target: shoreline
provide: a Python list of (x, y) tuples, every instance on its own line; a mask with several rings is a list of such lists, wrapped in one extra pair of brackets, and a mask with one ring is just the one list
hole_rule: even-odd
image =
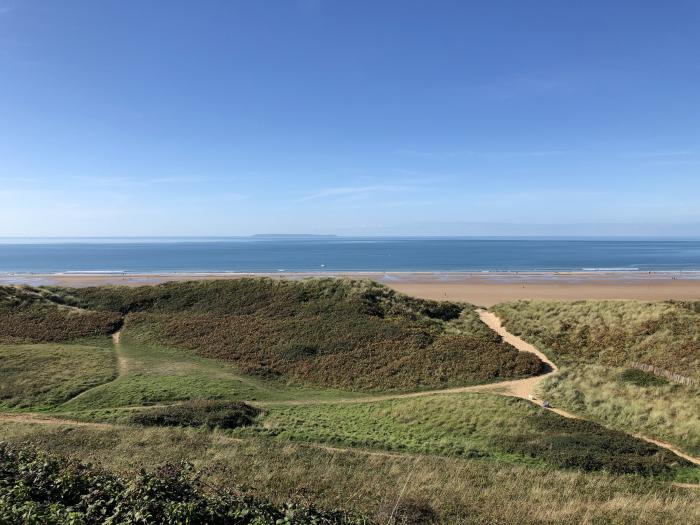
[(81, 287), (111, 285), (142, 286), (174, 281), (236, 279), (248, 277), (264, 277), (293, 280), (324, 277), (341, 278), (372, 279), (403, 293), (428, 299), (467, 302), (487, 307), (497, 303), (521, 299), (568, 300), (603, 300), (626, 299), (650, 301), (675, 300), (700, 300), (700, 271), (655, 271), (517, 272), (343, 272), (317, 272), (233, 273), (188, 272), (184, 273), (70, 273), (50, 274), (10, 273), (0, 274), (0, 285), (19, 285)]

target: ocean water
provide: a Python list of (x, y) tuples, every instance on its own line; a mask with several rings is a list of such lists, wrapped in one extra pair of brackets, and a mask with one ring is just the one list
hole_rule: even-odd
[(604, 240), (431, 238), (281, 238), (248, 237), (225, 239), (83, 239), (60, 240), (8, 239), (0, 240), (0, 273), (123, 272), (127, 273), (256, 272), (424, 271), (429, 272), (478, 271), (700, 271), (700, 240)]

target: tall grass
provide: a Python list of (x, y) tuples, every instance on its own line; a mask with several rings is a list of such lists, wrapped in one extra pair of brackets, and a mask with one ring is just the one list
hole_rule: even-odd
[[(498, 305), (494, 309), (509, 330), (522, 336), (540, 348), (562, 367), (561, 373), (543, 383), (540, 394), (558, 405), (583, 416), (616, 428), (668, 441), (693, 454), (700, 454), (700, 388), (672, 381), (676, 373), (695, 383), (700, 376), (700, 303), (617, 301), (517, 301)], [(640, 381), (637, 369), (641, 365), (649, 365), (650, 369), (669, 372)]]

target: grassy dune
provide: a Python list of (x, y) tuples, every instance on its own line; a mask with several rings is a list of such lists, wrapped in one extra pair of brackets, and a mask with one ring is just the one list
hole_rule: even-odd
[(693, 454), (700, 455), (700, 387), (677, 383), (661, 375), (648, 374), (632, 368), (637, 363), (647, 364), (695, 380), (700, 378), (700, 303), (648, 303), (632, 301), (581, 301), (577, 302), (520, 301), (498, 305), (494, 308), (509, 330), (520, 335), (539, 347), (561, 365), (561, 373), (543, 383), (541, 395), (558, 405), (601, 423), (631, 432), (644, 434), (668, 441)]
[(628, 366), (636, 362), (654, 366), (682, 376), (700, 381), (700, 315), (698, 303), (665, 302), (655, 303), (632, 301), (582, 301), (570, 302), (548, 301), (518, 301), (497, 305), (493, 309), (504, 321), (509, 331), (527, 338), (561, 365), (584, 363), (595, 363), (607, 366)]
[(115, 312), (98, 312), (67, 306), (61, 297), (44, 289), (25, 287), (0, 286), (0, 344), (4, 343), (13, 344), (70, 341), (83, 338), (110, 334), (117, 329), (121, 321), (121, 316)]
[(245, 374), (295, 384), (350, 390), (410, 390), (482, 383), (507, 378), (527, 377), (539, 373), (542, 364), (535, 356), (519, 353), (480, 322), (473, 306), (412, 299), (373, 282), (326, 279), (318, 279), (299, 282), (267, 279), (241, 279), (228, 281), (190, 282), (132, 288), (109, 287), (54, 291), (66, 302), (82, 308), (123, 313), (126, 317), (124, 333), (143, 346), (161, 345), (190, 350), (202, 356), (229, 362)]

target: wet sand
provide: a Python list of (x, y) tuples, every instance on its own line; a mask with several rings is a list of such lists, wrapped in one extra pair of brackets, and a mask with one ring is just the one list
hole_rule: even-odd
[(517, 299), (579, 300), (584, 299), (632, 299), (653, 301), (670, 299), (687, 300), (700, 300), (700, 272), (614, 272), (562, 273), (532, 272), (488, 273), (426, 272), (418, 273), (396, 272), (386, 273), (364, 272), (328, 273), (222, 274), (79, 274), (33, 275), (28, 274), (0, 275), (0, 284), (28, 284), (36, 286), (46, 285), (78, 287), (114, 284), (133, 286), (153, 284), (171, 281), (203, 279), (233, 279), (252, 276), (265, 276), (280, 279), (301, 279), (313, 277), (344, 277), (373, 279), (406, 294), (429, 299), (463, 301), (484, 306)]

